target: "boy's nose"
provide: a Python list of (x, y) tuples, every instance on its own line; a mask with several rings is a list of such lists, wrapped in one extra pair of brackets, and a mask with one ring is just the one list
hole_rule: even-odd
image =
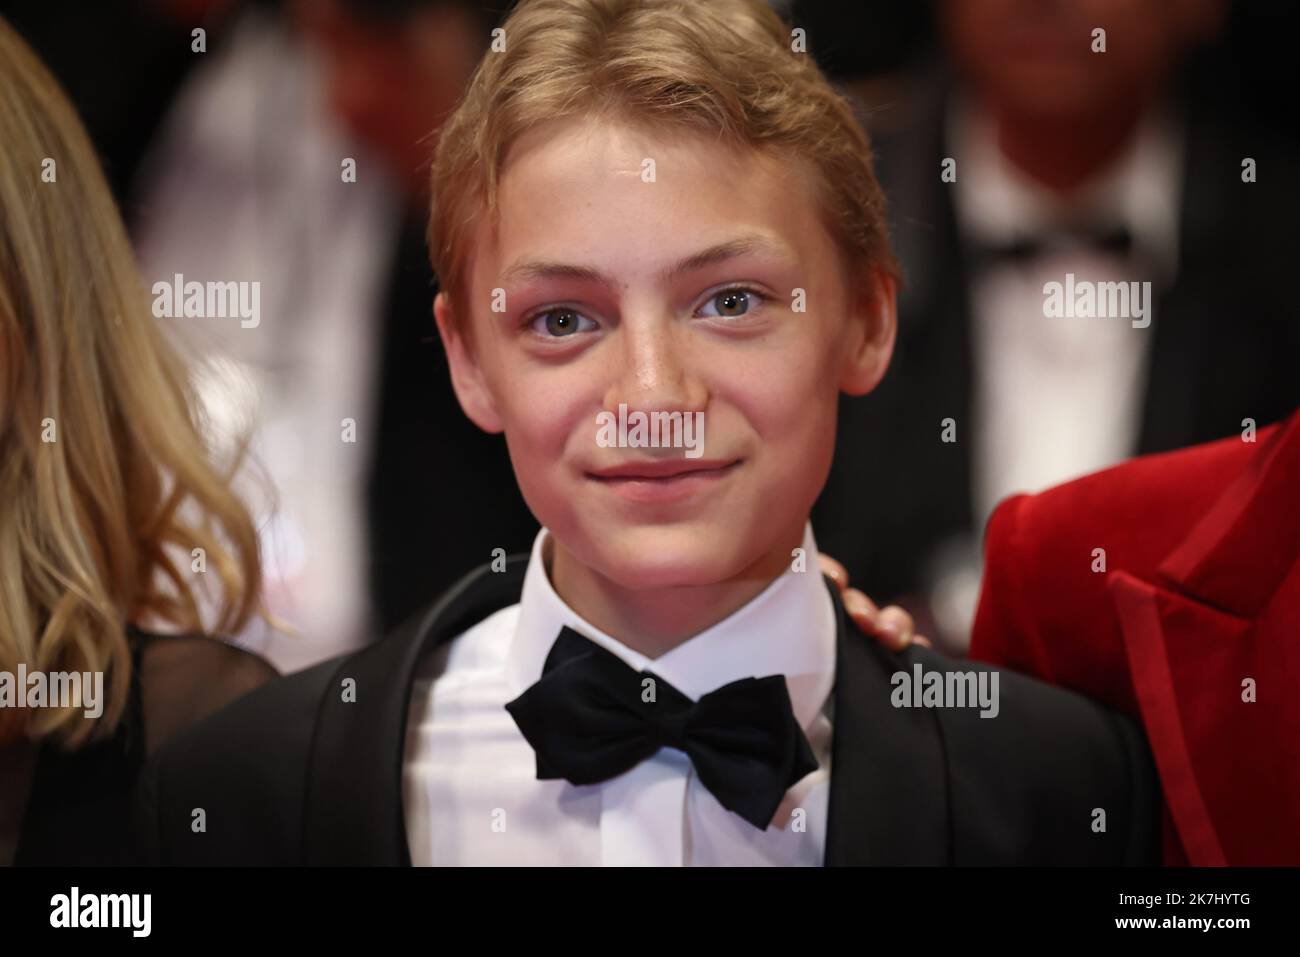
[(611, 360), (619, 364), (604, 397), (604, 409), (616, 412), (620, 404), (625, 404), (629, 410), (702, 412), (707, 404), (707, 389), (694, 367), (686, 335), (670, 324), (654, 324), (650, 327), (638, 328), (635, 323), (624, 323), (621, 348)]

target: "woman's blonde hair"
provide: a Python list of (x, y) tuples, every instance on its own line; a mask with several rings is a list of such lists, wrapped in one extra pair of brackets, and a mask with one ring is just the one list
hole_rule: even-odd
[[(0, 724), (71, 748), (110, 732), (122, 717), (130, 689), (132, 650), (125, 625), (146, 620), (180, 631), (204, 631), (199, 608), (202, 595), (215, 599), (214, 631), (232, 635), (258, 610), (260, 573), (258, 534), (244, 505), (229, 488), (230, 472), (213, 466), (187, 373), (155, 324), (126, 233), (87, 135), (56, 81), (9, 25), (0, 19), (0, 322), (0, 670), (104, 672), (104, 704), (99, 720), (85, 720), (81, 706), (0, 713)], [(208, 574), (191, 574), (190, 555), (203, 548)]]
[(495, 216), (499, 175), (511, 144), (535, 123), (578, 115), (623, 118), (658, 128), (692, 131), (737, 148), (773, 149), (809, 164), (815, 172), (823, 221), (840, 248), (853, 295), (865, 293), (867, 266), (879, 267), (898, 281), (901, 275), (889, 242), (884, 197), (874, 174), (870, 142), (850, 103), (833, 89), (808, 52), (795, 52), (792, 30), (761, 0), (522, 0), (502, 26), (503, 51), (487, 51), (458, 107), (441, 130), (432, 170), (432, 205), (427, 237), (432, 264), (457, 316), (464, 316), (468, 259), (473, 231), (480, 215)]

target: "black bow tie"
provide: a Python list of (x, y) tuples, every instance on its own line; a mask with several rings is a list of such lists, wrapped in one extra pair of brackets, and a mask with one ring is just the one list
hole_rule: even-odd
[(637, 672), (613, 654), (566, 626), (560, 633), (545, 663), (541, 679), (505, 706), (536, 753), (538, 779), (564, 778), (577, 786), (598, 783), (629, 770), (667, 745), (688, 754), (702, 783), (722, 805), (761, 829), (767, 828), (789, 787), (819, 766), (794, 714), (783, 675), (739, 679), (693, 701), (650, 671)]
[(1128, 256), (1133, 246), (1133, 236), (1124, 224), (1076, 224), (1034, 233), (1021, 233), (1006, 241), (974, 242), (971, 248), (973, 261), (978, 267), (1009, 263), (1022, 264), (1040, 257), (1050, 252), (1073, 248), (1086, 248), (1123, 257)]

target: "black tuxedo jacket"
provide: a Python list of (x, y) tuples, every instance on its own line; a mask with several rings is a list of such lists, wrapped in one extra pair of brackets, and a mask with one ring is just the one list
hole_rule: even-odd
[[(925, 670), (992, 669), (974, 662), (956, 662), (917, 646), (895, 656), (848, 625), (835, 588), (828, 580), (838, 619), (831, 790), (825, 855), (827, 864), (1145, 864), (1158, 862), (1158, 786), (1146, 743), (1134, 723), (1082, 697), (1014, 673), (1000, 672), (1000, 715), (982, 719), (977, 709), (895, 709), (891, 704), (891, 674), (920, 662)], [(499, 574), (485, 566), (467, 576), (436, 603), (381, 642), (263, 686), (170, 743), (150, 761), (137, 790), (135, 837), (143, 864), (332, 864), (409, 865), (401, 786), (407, 716), (413, 673), (421, 655), (519, 598), (528, 556), (515, 556)], [(1105, 833), (1093, 833), (1093, 808), (1106, 812)], [(200, 807), (207, 821), (204, 833), (191, 828)], [(355, 683), (355, 702), (343, 701), (347, 680)]]

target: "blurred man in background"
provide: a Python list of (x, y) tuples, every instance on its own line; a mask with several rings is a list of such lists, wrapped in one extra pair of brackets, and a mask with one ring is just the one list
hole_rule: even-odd
[[(280, 11), (260, 5), (244, 10), (224, 47), (199, 69), (181, 92), (140, 181), (138, 242), (148, 280), (258, 280), (264, 319), (255, 328), (205, 319), (170, 319), (203, 365), (208, 405), (232, 435), (254, 426), (255, 452), (269, 482), (250, 480), (244, 493), (262, 504), (271, 611), (303, 635), (299, 639), (268, 632), (244, 637), (289, 671), (363, 642), (402, 619), (429, 587), (446, 587), (472, 559), (489, 560), (491, 548), (525, 549), (536, 530), (514, 486), (503, 446), (468, 425), (457, 410), (430, 317), (434, 286), (422, 237), (428, 209), (427, 174), (438, 127), (461, 93), (499, 15), (487, 4), (417, 0), (298, 0)], [(442, 542), (482, 542), (481, 555), (452, 554)]]
[[(996, 502), (1014, 491), (1039, 489), (1145, 452), (1166, 450), (1241, 431), (1247, 418), (1261, 425), (1281, 418), (1300, 401), (1299, 350), (1288, 279), (1286, 234), (1298, 211), (1293, 146), (1242, 114), (1249, 97), (1231, 88), (1192, 55), (1220, 31), (1227, 6), (1214, 0), (1079, 0), (945, 0), (935, 8), (954, 72), (940, 69), (914, 108), (903, 109), (893, 136), (877, 136), (881, 170), (907, 283), (900, 304), (899, 343), (891, 373), (871, 400), (844, 402), (835, 470), (815, 517), (827, 552), (844, 561), (856, 583), (875, 598), (899, 600), (951, 649), (964, 648), (978, 593), (980, 530)], [(1067, 278), (1082, 282), (1150, 282), (1145, 318), (1048, 316), (1044, 286)]]

